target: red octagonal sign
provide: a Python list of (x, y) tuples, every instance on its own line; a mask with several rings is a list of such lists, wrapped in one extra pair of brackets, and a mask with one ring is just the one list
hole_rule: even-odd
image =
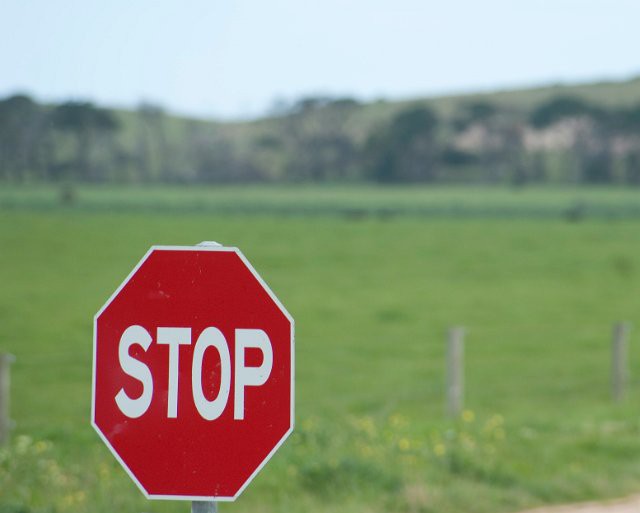
[(192, 500), (234, 500), (293, 430), (294, 323), (291, 317), (238, 249), (211, 245), (192, 247), (152, 247), (94, 318), (94, 342), (92, 424), (109, 448), (147, 497)]

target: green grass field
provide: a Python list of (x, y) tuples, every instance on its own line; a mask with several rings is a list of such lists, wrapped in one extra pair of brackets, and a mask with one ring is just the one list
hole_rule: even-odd
[(0, 189), (0, 209), (6, 211), (21, 211), (58, 212), (103, 213), (107, 212), (230, 215), (333, 216), (353, 218), (373, 217), (383, 219), (398, 217), (485, 219), (566, 219), (572, 221), (587, 219), (640, 219), (640, 190), (616, 188), (523, 188), (391, 186), (355, 185), (348, 186), (328, 185), (317, 186), (301, 185), (280, 186), (231, 185), (215, 187), (188, 187), (138, 186), (124, 189), (111, 186), (73, 188), (72, 201), (62, 202), (65, 189), (42, 186), (23, 187), (9, 186)]
[[(255, 188), (130, 191), (80, 189), (74, 206), (59, 207), (56, 190), (0, 190), (0, 350), (16, 354), (12, 377), (12, 415), (17, 423), (10, 447), (0, 451), (0, 512), (189, 512), (188, 503), (145, 500), (89, 426), (93, 315), (152, 244), (193, 244), (208, 239), (240, 247), (296, 319), (297, 424), (295, 433), (235, 504), (222, 504), (221, 511), (375, 511), (499, 513), (544, 503), (615, 496), (640, 490), (640, 382), (633, 378), (627, 399), (618, 405), (610, 401), (609, 382), (611, 325), (617, 319), (640, 323), (640, 219), (632, 215), (612, 215), (620, 205), (634, 209), (640, 202), (633, 191), (532, 191), (482, 190)], [(447, 420), (444, 414), (445, 334), (450, 325), (466, 326), (466, 410), (461, 420)], [(576, 201), (611, 209), (576, 218), (563, 215)], [(466, 211), (462, 216), (416, 209), (454, 202)], [(631, 359), (632, 377), (639, 375), (640, 357), (632, 331)], [(389, 206), (405, 208), (396, 215), (377, 215)], [(511, 204), (510, 215), (487, 214)], [(530, 216), (530, 206), (548, 215)], [(283, 213), (282, 205), (297, 206)]]

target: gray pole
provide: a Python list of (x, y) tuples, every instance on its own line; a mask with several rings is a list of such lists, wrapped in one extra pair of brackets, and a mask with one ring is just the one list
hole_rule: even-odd
[(14, 355), (0, 353), (0, 445), (8, 444), (12, 424), (10, 417), (10, 365), (15, 359)]
[(458, 417), (461, 413), (463, 407), (464, 395), (464, 372), (463, 368), (464, 354), (464, 328), (460, 327), (453, 327), (449, 329), (447, 347), (447, 381), (446, 385), (447, 389), (447, 412), (450, 417)]
[(628, 356), (628, 337), (630, 329), (629, 323), (623, 322), (614, 323), (613, 329), (612, 342), (612, 363), (611, 374), (612, 397), (614, 401), (621, 401), (625, 395), (629, 379)]
[(192, 501), (191, 513), (218, 513), (217, 503), (216, 501)]

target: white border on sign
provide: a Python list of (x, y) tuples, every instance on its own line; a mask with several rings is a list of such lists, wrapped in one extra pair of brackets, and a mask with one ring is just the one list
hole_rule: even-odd
[[(295, 422), (294, 410), (295, 400), (295, 353), (294, 320), (269, 287), (238, 248), (234, 247), (212, 246), (205, 245), (201, 246), (165, 246), (159, 245), (151, 247), (107, 301), (94, 316), (93, 343), (92, 391), (91, 410), (91, 424), (110, 451), (148, 500), (149, 499), (203, 501), (218, 501), (231, 502), (238, 498), (244, 490), (271, 458), (293, 431)], [(272, 300), (290, 322), (291, 330), (291, 394), (290, 427), (280, 440), (239, 489), (235, 495), (230, 497), (212, 496), (162, 495), (149, 494), (114, 448), (95, 422), (96, 355), (97, 351), (97, 322), (99, 317), (136, 273), (154, 251), (206, 251), (233, 252), (237, 254), (245, 265), (267, 293)]]

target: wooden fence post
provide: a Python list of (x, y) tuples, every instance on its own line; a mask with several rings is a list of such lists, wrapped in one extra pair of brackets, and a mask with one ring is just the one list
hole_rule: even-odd
[(457, 417), (462, 413), (464, 398), (464, 371), (463, 367), (464, 359), (464, 328), (460, 327), (453, 327), (448, 330), (447, 351), (447, 373), (446, 382), (447, 406), (447, 412), (450, 417)]
[(9, 408), (10, 400), (10, 364), (16, 359), (13, 355), (2, 353), (0, 353), (0, 445), (4, 445), (8, 443), (10, 432), (12, 425)]
[(612, 344), (612, 360), (611, 375), (612, 397), (614, 401), (621, 401), (624, 397), (626, 393), (629, 380), (628, 353), (628, 337), (630, 329), (630, 324), (626, 322), (618, 322), (613, 325)]

